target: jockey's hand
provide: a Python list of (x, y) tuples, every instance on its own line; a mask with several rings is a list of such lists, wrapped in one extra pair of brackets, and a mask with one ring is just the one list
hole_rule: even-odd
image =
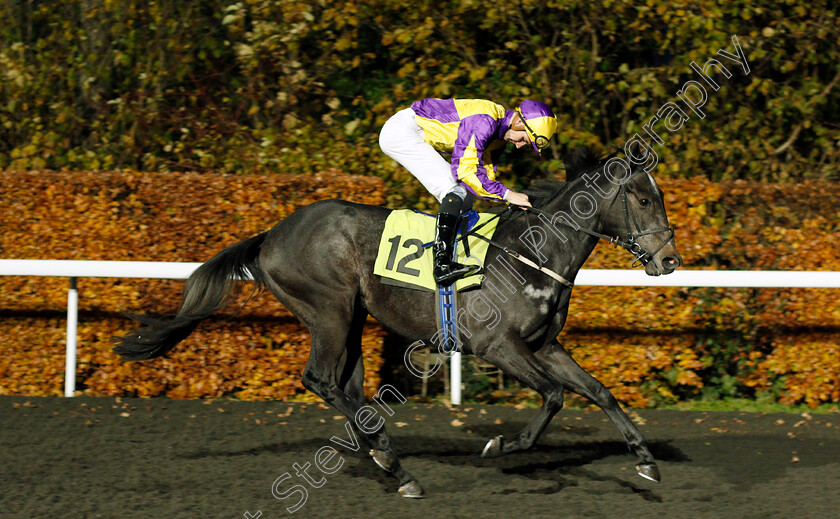
[(510, 190), (509, 190), (505, 196), (505, 200), (511, 204), (519, 206), (532, 207), (528, 195)]

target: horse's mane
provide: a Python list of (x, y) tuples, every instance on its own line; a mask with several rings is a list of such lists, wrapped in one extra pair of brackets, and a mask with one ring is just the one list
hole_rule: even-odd
[[(535, 208), (541, 209), (567, 189), (573, 181), (585, 174), (601, 167), (612, 155), (599, 157), (590, 146), (582, 146), (568, 152), (563, 158), (566, 180), (562, 182), (555, 177), (535, 180), (523, 192), (529, 196), (529, 200)], [(511, 218), (526, 213), (522, 211), (514, 211), (509, 213)]]

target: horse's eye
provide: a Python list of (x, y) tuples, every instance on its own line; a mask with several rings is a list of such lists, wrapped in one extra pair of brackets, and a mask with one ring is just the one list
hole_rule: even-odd
[(642, 198), (639, 202), (641, 206), (646, 207), (649, 205), (650, 205), (650, 200), (646, 198)]

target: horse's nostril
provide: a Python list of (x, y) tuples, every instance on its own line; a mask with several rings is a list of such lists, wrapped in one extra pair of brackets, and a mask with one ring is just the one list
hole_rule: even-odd
[(677, 259), (673, 257), (667, 257), (662, 260), (662, 262), (663, 266), (670, 269), (674, 269), (678, 267), (679, 263)]

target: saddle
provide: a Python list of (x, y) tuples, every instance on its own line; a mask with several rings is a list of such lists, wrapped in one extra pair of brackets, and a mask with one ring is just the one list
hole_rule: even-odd
[[(394, 210), (388, 217), (380, 239), (378, 251), (374, 266), (374, 274), (380, 276), (382, 283), (422, 291), (434, 292), (438, 289), (433, 276), (433, 255), (431, 249), (435, 236), (435, 216), (412, 210)], [(490, 243), (473, 235), (464, 240), (463, 233), (476, 229), (486, 239), (492, 239), (498, 223), (497, 215), (467, 211), (462, 216), (461, 232), (453, 249), (453, 260), (462, 263), (483, 265)], [(457, 291), (480, 287), (484, 275), (474, 275), (459, 280), (454, 284)]]
[[(457, 351), (460, 339), (457, 323), (457, 291), (480, 288), (484, 276), (480, 274), (464, 277), (448, 287), (437, 286), (433, 274), (433, 255), (431, 249), (435, 236), (435, 216), (412, 210), (395, 210), (389, 215), (382, 234), (373, 272), (380, 277), (381, 283), (434, 293), (438, 336), (433, 338), (446, 352)], [(483, 266), (487, 252), (498, 222), (496, 215), (471, 211), (462, 214), (459, 234), (453, 248), (453, 261), (464, 264), (468, 263)], [(463, 237), (475, 229), (484, 239), (471, 235)]]

